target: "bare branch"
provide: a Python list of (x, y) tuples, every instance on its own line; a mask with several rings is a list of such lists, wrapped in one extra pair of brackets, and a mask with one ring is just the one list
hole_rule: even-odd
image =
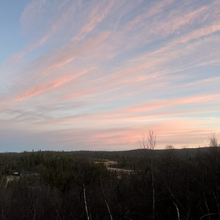
[(212, 213), (204, 215), (198, 220), (204, 219), (203, 218), (205, 217), (214, 215), (218, 215), (218, 213)]

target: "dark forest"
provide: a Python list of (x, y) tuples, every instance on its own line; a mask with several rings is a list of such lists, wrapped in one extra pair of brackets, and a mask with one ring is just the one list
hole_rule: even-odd
[[(1, 179), (0, 192), (0, 219), (94, 219), (182, 219), (220, 219), (220, 153), (219, 146), (193, 149), (178, 149), (168, 148), (164, 150), (140, 149), (131, 151), (111, 152), (90, 151), (68, 152), (37, 151), (17, 153), (0, 153), (0, 175)], [(114, 161), (114, 163), (106, 166), (107, 161)]]

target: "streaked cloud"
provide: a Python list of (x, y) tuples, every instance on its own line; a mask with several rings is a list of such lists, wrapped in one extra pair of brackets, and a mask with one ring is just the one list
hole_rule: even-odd
[[(212, 0), (208, 2), (188, 0), (184, 1), (168, 0), (148, 1), (136, 0), (109, 1), (93, 0), (89, 1), (49, 0), (30, 0), (20, 12), (20, 25), (19, 36), (15, 36), (23, 39), (24, 43), (13, 49), (14, 53), (0, 61), (0, 125), (0, 133), (5, 145), (13, 146), (17, 141), (22, 146), (24, 137), (28, 136), (25, 146), (38, 139), (37, 143), (48, 145), (50, 149), (66, 149), (70, 150), (79, 149), (98, 149), (109, 150), (138, 148), (142, 134), (147, 134), (149, 129), (153, 129), (157, 135), (158, 141), (157, 148), (162, 148), (168, 144), (172, 144), (176, 147), (187, 145), (194, 147), (206, 145), (205, 138), (212, 132), (220, 134), (218, 126), (219, 119), (220, 95), (219, 82), (220, 40), (219, 36), (220, 26), (220, 1)], [(10, 47), (10, 40), (2, 51)]]

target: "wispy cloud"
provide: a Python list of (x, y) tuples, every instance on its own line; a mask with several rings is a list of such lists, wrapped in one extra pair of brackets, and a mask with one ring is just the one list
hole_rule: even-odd
[(43, 92), (52, 88), (55, 88), (60, 86), (65, 83), (70, 81), (75, 78), (81, 75), (86, 73), (86, 71), (83, 72), (79, 74), (67, 77), (60, 78), (55, 80), (51, 82), (40, 85), (37, 87), (33, 88), (25, 93), (21, 95), (16, 98), (15, 97), (15, 101), (17, 101), (21, 99), (29, 97), (34, 96)]
[(200, 105), (215, 104), (220, 103), (220, 94), (214, 94), (208, 95), (204, 94), (206, 95), (199, 95), (191, 97), (178, 98), (176, 99), (164, 100), (152, 101), (144, 105), (138, 106), (139, 107), (127, 108), (127, 109), (115, 112), (117, 114), (136, 113), (138, 112), (149, 111), (164, 108), (172, 107), (175, 106), (179, 106)]
[(7, 136), (12, 137), (8, 132), (11, 127), (13, 135), (16, 129), (20, 132), (16, 140), (24, 136), (25, 132), (42, 137), (43, 142), (68, 148), (74, 145), (87, 149), (94, 148), (98, 149), (106, 145), (110, 149), (137, 148), (141, 134), (150, 128), (157, 133), (160, 147), (165, 146), (171, 140), (172, 144), (180, 146), (191, 142), (193, 147), (204, 143), (203, 135), (212, 131), (220, 132), (215, 121), (219, 121), (218, 112), (220, 96), (219, 83), (220, 40), (219, 36), (220, 26), (219, 18), (220, 4), (218, 0), (209, 2), (188, 0), (184, 1), (171, 0), (149, 1), (138, 0), (134, 2), (129, 0), (115, 1), (96, 0), (86, 1), (79, 0), (75, 1), (64, 0), (60, 1), (31, 0), (20, 13), (21, 37), (25, 37), (25, 45), (19, 45), (20, 52), (15, 50), (0, 69), (1, 80), (0, 85), (0, 125), (0, 134), (7, 125)]
[(26, 52), (22, 51), (16, 54), (12, 55), (12, 57), (10, 57), (10, 59), (5, 62), (4, 65), (5, 66), (12, 65), (16, 63), (22, 59), (25, 54), (25, 53)]
[(43, 9), (42, 11), (44, 4), (45, 6), (46, 0), (34, 0), (26, 6), (21, 16), (21, 20), (20, 18), (21, 24), (23, 31), (27, 31), (26, 30), (31, 28), (32, 29), (37, 23), (42, 22), (42, 17)]
[(113, 1), (101, 1), (98, 5), (93, 8), (90, 14), (87, 19), (88, 20), (86, 24), (82, 27), (80, 31), (72, 40), (73, 41), (77, 40), (78, 41), (85, 38), (85, 36), (93, 30), (97, 25), (98, 24), (104, 20), (108, 13), (109, 13), (115, 2)]
[(165, 0), (163, 1), (157, 2), (150, 8), (149, 9), (146, 13), (146, 10), (145, 13), (139, 15), (138, 14), (136, 18), (131, 21), (126, 25), (124, 29), (127, 30), (131, 30), (136, 26), (141, 24), (139, 23), (141, 23), (150, 17), (155, 15), (163, 11), (164, 8), (168, 6), (175, 1), (173, 0)]

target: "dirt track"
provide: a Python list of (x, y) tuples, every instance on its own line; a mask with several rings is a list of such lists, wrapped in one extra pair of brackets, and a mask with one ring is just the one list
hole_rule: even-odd
[(128, 170), (119, 168), (114, 168), (110, 166), (113, 165), (119, 164), (115, 161), (103, 160), (105, 161), (96, 161), (93, 163), (104, 163), (108, 170), (113, 171), (120, 172), (124, 172), (129, 173), (134, 172), (132, 170)]

